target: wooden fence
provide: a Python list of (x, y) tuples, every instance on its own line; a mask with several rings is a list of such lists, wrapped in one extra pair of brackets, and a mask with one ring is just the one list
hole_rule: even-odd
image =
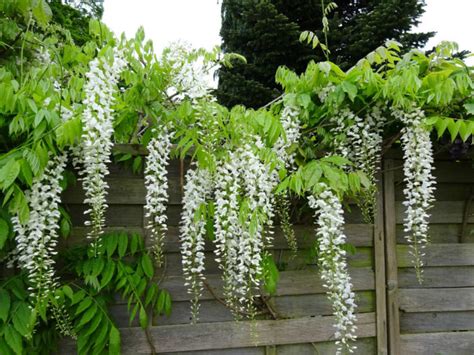
[[(378, 211), (374, 225), (364, 224), (360, 211), (354, 205), (346, 214), (346, 232), (350, 243), (356, 247), (356, 253), (348, 256), (358, 307), (358, 337), (356, 354), (474, 354), (474, 260), (473, 209), (469, 201), (474, 183), (474, 170), (470, 162), (438, 161), (436, 173), (438, 180), (437, 202), (432, 212), (431, 234), (433, 243), (427, 250), (425, 274), (426, 280), (422, 287), (418, 284), (412, 270), (401, 226), (403, 219), (401, 161), (394, 155), (385, 160), (378, 201)], [(162, 287), (168, 289), (173, 299), (173, 309), (170, 317), (161, 316), (154, 319), (150, 334), (159, 353), (194, 354), (334, 354), (335, 348), (333, 343), (334, 319), (314, 262), (309, 252), (314, 242), (314, 228), (307, 219), (295, 225), (300, 250), (296, 258), (292, 258), (281, 231), (277, 229), (273, 251), (274, 257), (282, 271), (276, 295), (267, 299), (268, 319), (235, 322), (229, 310), (222, 304), (220, 276), (212, 255), (213, 243), (206, 244), (207, 261), (207, 286), (201, 300), (200, 322), (196, 325), (190, 325), (189, 297), (184, 286), (179, 250), (178, 233), (182, 197), (183, 167), (175, 161), (169, 168), (170, 201), (168, 215), (170, 228), (166, 244), (166, 266), (157, 272), (157, 278), (163, 278)], [(108, 180), (110, 186), (107, 225), (111, 230), (124, 229), (146, 234), (143, 209), (145, 192), (143, 176), (133, 174), (125, 169), (114, 166)], [(129, 327), (125, 304), (117, 303), (110, 310), (121, 328), (124, 354), (150, 354), (145, 332), (135, 324)], [(63, 197), (76, 226), (67, 243), (76, 243), (83, 239), (83, 194), (79, 186), (68, 190)], [(61, 353), (74, 353), (73, 343), (63, 345)]]

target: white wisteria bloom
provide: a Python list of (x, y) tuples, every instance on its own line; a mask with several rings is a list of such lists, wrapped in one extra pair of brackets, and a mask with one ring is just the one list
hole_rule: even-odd
[(210, 82), (211, 84), (210, 74), (203, 57), (193, 52), (190, 44), (183, 42), (174, 42), (164, 52), (162, 61), (171, 63), (173, 73), (173, 81), (170, 86), (168, 92), (169, 96), (179, 101), (188, 98), (192, 100), (204, 97), (208, 95), (211, 89)]
[(434, 161), (431, 141), (429, 132), (424, 125), (425, 116), (423, 111), (419, 109), (414, 109), (408, 112), (393, 108), (393, 115), (406, 125), (402, 130), (401, 142), (404, 153), (404, 166), (403, 166), (405, 186), (404, 190), (405, 200), (403, 204), (406, 206), (406, 215), (404, 219), (404, 226), (405, 238), (411, 247), (412, 262), (415, 268), (418, 281), (421, 283), (423, 279), (423, 258), (425, 254), (424, 250), (429, 241), (428, 231), (430, 214), (427, 212), (431, 208), (434, 200), (435, 183), (435, 179), (432, 174)]
[(186, 182), (184, 187), (183, 206), (180, 228), (180, 237), (183, 272), (185, 280), (185, 284), (188, 288), (188, 293), (192, 294), (191, 305), (191, 310), (194, 323), (197, 321), (200, 307), (199, 300), (202, 293), (203, 287), (205, 264), (205, 249), (206, 221), (200, 212), (202, 208), (205, 208), (207, 200), (210, 196), (213, 186), (213, 181), (209, 170), (197, 167), (194, 169), (190, 169), (186, 175)]
[(333, 313), (336, 319), (335, 331), (336, 344), (338, 345), (337, 354), (340, 354), (342, 350), (347, 350), (351, 352), (356, 348), (349, 342), (356, 339), (355, 332), (357, 328), (355, 324), (356, 318), (355, 311), (356, 305), (354, 299), (355, 295), (352, 289), (351, 279), (347, 271), (346, 253), (342, 246), (346, 241), (346, 237), (343, 231), (344, 223), (343, 210), (341, 202), (332, 190), (325, 183), (320, 183), (319, 186), (320, 193), (316, 196), (309, 196), (309, 205), (315, 212), (315, 222), (318, 226), (316, 233), (319, 248), (318, 253), (318, 264), (320, 268), (320, 274), (324, 287), (328, 289), (327, 293), (332, 303)]
[(152, 130), (153, 137), (150, 141), (147, 146), (149, 153), (146, 158), (145, 172), (146, 201), (145, 206), (146, 216), (148, 220), (147, 228), (149, 228), (152, 245), (152, 249), (158, 266), (162, 265), (164, 239), (167, 228), (167, 221), (166, 208), (168, 201), (168, 188), (167, 167), (169, 164), (171, 145), (171, 134), (165, 126)]
[(66, 165), (67, 155), (64, 153), (51, 159), (48, 163), (42, 175), (34, 180), (31, 189), (25, 193), (30, 209), (30, 216), (26, 225), (21, 224), (18, 216), (11, 217), (15, 235), (17, 254), (19, 266), (27, 271), (30, 284), (30, 296), (39, 302), (47, 302), (51, 294), (57, 286), (54, 268), (54, 257), (57, 253), (56, 248), (58, 236), (58, 227), (60, 216), (59, 205), (61, 201), (60, 195), (62, 190), (60, 183), (64, 169)]
[(262, 254), (266, 245), (271, 244), (273, 231), (271, 229), (274, 215), (273, 206), (273, 195), (274, 181), (269, 168), (258, 156), (255, 151), (261, 149), (263, 145), (258, 137), (253, 137), (254, 144), (245, 144), (234, 152), (230, 153), (228, 159), (219, 165), (216, 176), (215, 217), (215, 237), (217, 261), (223, 271), (224, 293), (228, 303), (235, 315), (243, 313), (251, 316), (254, 311), (253, 303), (256, 291), (260, 285), (259, 277), (262, 271)]
[(106, 198), (108, 185), (104, 178), (110, 173), (107, 166), (110, 160), (112, 146), (113, 126), (113, 109), (114, 95), (117, 90), (118, 78), (126, 63), (121, 52), (115, 51), (112, 64), (104, 56), (93, 59), (89, 64), (89, 71), (86, 75), (87, 79), (84, 89), (85, 93), (84, 105), (85, 109), (82, 116), (83, 132), (81, 143), (77, 159), (82, 164), (83, 168), (80, 173), (85, 195), (84, 203), (90, 206), (85, 212), (89, 217), (85, 224), (92, 227), (88, 235), (96, 251), (98, 239), (103, 232), (103, 228), (105, 224)]
[(285, 104), (285, 105), (280, 116), (280, 120), (282, 125), (284, 136), (280, 136), (274, 145), (273, 148), (279, 159), (289, 168), (293, 168), (294, 164), (295, 154), (288, 151), (290, 147), (298, 143), (301, 133), (301, 129), (299, 119), (300, 111), (299, 107), (295, 105)]
[(364, 192), (363, 200), (359, 202), (364, 218), (367, 223), (372, 223), (375, 210), (377, 189), (376, 184), (377, 180), (376, 175), (379, 170), (381, 157), (383, 138), (383, 127), (386, 121), (379, 107), (375, 104), (370, 111), (363, 117), (353, 116), (354, 122), (346, 128), (346, 133), (347, 139), (346, 146), (350, 147), (347, 158), (353, 163), (355, 169), (363, 172), (369, 180), (371, 184)]
[[(295, 166), (295, 152), (289, 151), (291, 147), (297, 144), (301, 135), (301, 128), (299, 118), (300, 112), (300, 108), (297, 106), (286, 102), (280, 116), (283, 132), (283, 136), (280, 136), (272, 148), (285, 167), (290, 170), (294, 170)], [(289, 213), (290, 204), (287, 196), (277, 196), (276, 201), (276, 213), (280, 220), (282, 232), (290, 248), (295, 255), (297, 251), (297, 242), (295, 233), (290, 222), (290, 211)], [(280, 180), (276, 171), (273, 174), (276, 186)]]

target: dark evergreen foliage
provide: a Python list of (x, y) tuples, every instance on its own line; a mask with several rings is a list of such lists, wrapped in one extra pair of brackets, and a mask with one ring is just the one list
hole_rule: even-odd
[[(274, 79), (274, 73), (279, 66), (284, 65), (297, 72), (302, 72), (310, 60), (321, 61), (326, 59), (320, 49), (314, 50), (298, 41), (300, 33), (305, 30), (314, 31), (321, 40), (324, 36), (321, 32), (322, 13), (320, 0), (222, 0), (222, 26), (221, 31), (224, 52), (235, 52), (244, 55), (247, 59), (248, 64), (238, 63), (232, 68), (225, 68), (219, 71), (219, 86), (216, 93), (220, 102), (229, 107), (238, 104), (256, 108), (267, 103), (280, 94), (280, 89)], [(381, 45), (388, 39), (394, 39), (402, 43), (406, 49), (423, 46), (434, 33), (410, 33), (411, 29), (419, 23), (419, 19), (424, 11), (424, 1), (413, 0), (336, 0), (338, 7), (329, 17), (330, 29), (328, 41), (331, 52), (329, 59), (347, 70), (361, 58)]]

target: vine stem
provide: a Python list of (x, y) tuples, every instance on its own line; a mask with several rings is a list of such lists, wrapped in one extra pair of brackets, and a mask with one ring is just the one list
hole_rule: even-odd
[(269, 312), (265, 312), (261, 311), (262, 312), (251, 313), (240, 310), (234, 308), (229, 306), (225, 301), (225, 300), (218, 296), (210, 285), (204, 279), (203, 283), (206, 288), (216, 301), (217, 301), (226, 307), (241, 314), (248, 316), (261, 315), (266, 314)]

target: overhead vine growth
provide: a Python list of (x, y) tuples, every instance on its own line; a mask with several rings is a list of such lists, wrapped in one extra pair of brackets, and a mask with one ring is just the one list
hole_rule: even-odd
[[(338, 352), (353, 351), (357, 325), (355, 298), (346, 261), (343, 204), (348, 198), (360, 205), (367, 222), (373, 218), (377, 174), (383, 151), (399, 138), (404, 154), (406, 212), (404, 220), (406, 237), (411, 246), (417, 277), (422, 280), (423, 250), (428, 241), (429, 208), (434, 204), (433, 132), (466, 141), (474, 132), (473, 70), (455, 56), (455, 45), (443, 42), (432, 55), (413, 50), (401, 56), (398, 43), (390, 42), (371, 53), (346, 73), (332, 62), (310, 63), (301, 76), (283, 67), (275, 75), (285, 92), (281, 100), (256, 111), (237, 106), (229, 110), (216, 103), (208, 84), (209, 69), (241, 58), (237, 55), (188, 49), (181, 45), (172, 46), (159, 58), (140, 28), (133, 39), (117, 39), (100, 21), (90, 21), (91, 41), (77, 47), (61, 29), (48, 24), (49, 8), (45, 1), (27, 1), (0, 5), (1, 16), (10, 31), (2, 32), (0, 67), (0, 128), (4, 139), (0, 159), (0, 182), (2, 206), (0, 213), (0, 259), (17, 267), (10, 277), (1, 280), (0, 353), (48, 353), (63, 333), (77, 338), (77, 353), (120, 353), (120, 333), (106, 307), (117, 293), (126, 300), (130, 317), (146, 329), (150, 323), (150, 314), (170, 314), (171, 296), (154, 280), (155, 266), (163, 266), (166, 246), (168, 189), (167, 168), (171, 157), (191, 160), (185, 179), (183, 205), (179, 235), (184, 277), (191, 299), (192, 320), (198, 322), (200, 297), (206, 284), (206, 245), (214, 245), (214, 257), (222, 274), (224, 302), (237, 319), (259, 316), (263, 293), (274, 293), (278, 277), (270, 252), (277, 214), (289, 246), (296, 253), (297, 241), (291, 225), (289, 199), (300, 199), (314, 211), (316, 260), (333, 311)], [(140, 235), (114, 232), (108, 233), (106, 214), (109, 165), (113, 157), (145, 175), (147, 226), (150, 238), (148, 245)], [(73, 183), (77, 174), (85, 192), (88, 245), (62, 250), (56, 246), (71, 233), (71, 220), (60, 200), (63, 189)], [(149, 151), (146, 159), (119, 150), (120, 144), (140, 144)], [(55, 267), (58, 258), (64, 261), (64, 269)], [(334, 5), (325, 7), (326, 16)], [(76, 171), (67, 163), (76, 162)]]

